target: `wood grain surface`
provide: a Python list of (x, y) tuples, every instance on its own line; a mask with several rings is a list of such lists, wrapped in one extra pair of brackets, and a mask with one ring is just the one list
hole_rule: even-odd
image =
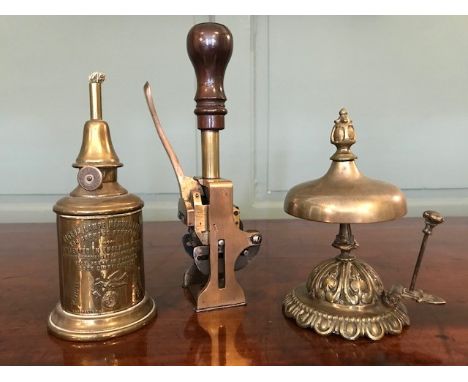
[[(248, 306), (196, 314), (189, 298), (181, 287), (182, 275), (191, 260), (184, 252), (180, 240), (186, 229), (180, 222), (145, 223), (145, 266), (147, 290), (155, 299), (158, 307), (158, 316), (152, 323), (137, 332), (102, 343), (73, 343), (57, 339), (47, 333), (46, 320), (59, 295), (56, 233), (54, 224), (0, 224), (0, 365), (314, 365), (468, 365), (468, 255), (467, 246), (468, 218), (450, 218), (438, 228), (430, 239), (417, 286), (447, 299), (447, 306), (435, 306), (407, 302), (412, 325), (399, 336), (387, 336), (378, 342), (362, 339), (352, 342), (334, 336), (322, 337), (309, 330), (299, 328), (282, 314), (281, 305), (284, 295), (298, 284), (303, 283), (313, 266), (337, 252), (330, 246), (338, 226), (294, 220), (248, 221), (244, 227), (259, 229), (265, 239), (259, 254), (249, 266), (236, 274), (246, 293)], [(387, 288), (398, 282), (408, 286), (422, 236), (423, 219), (402, 219), (395, 222), (352, 226), (360, 247), (357, 253), (379, 272)]]

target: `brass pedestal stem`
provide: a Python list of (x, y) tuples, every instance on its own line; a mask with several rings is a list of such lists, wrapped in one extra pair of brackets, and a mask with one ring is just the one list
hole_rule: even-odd
[(202, 178), (207, 179), (215, 179), (220, 178), (219, 153), (219, 131), (215, 130), (202, 130), (201, 135), (202, 164)]

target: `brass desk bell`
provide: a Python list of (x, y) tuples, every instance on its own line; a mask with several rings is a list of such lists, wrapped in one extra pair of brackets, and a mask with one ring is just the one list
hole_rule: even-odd
[(50, 315), (48, 321), (48, 327), (52, 334), (68, 340), (85, 341), (102, 340), (132, 332), (147, 323), (157, 314), (153, 300), (145, 293), (142, 233), (142, 200), (136, 196), (127, 192), (117, 181), (117, 168), (122, 166), (112, 144), (108, 125), (102, 118), (101, 95), (101, 84), (106, 77), (101, 73), (92, 73), (89, 80), (91, 119), (85, 123), (81, 150), (73, 166), (80, 169), (77, 176), (79, 185), (68, 196), (61, 199), (53, 207), (57, 215), (57, 224), (59, 255), (60, 301)]
[(232, 53), (232, 35), (226, 26), (215, 23), (203, 23), (194, 26), (189, 32), (187, 38), (187, 49), (197, 77), (197, 91), (195, 97), (197, 104), (195, 111), (198, 121), (198, 127), (201, 131), (202, 163), (202, 177), (189, 177), (184, 175), (181, 165), (162, 128), (155, 109), (149, 84), (145, 84), (144, 90), (149, 109), (159, 137), (168, 155), (175, 172), (179, 185), (180, 193), (178, 218), (188, 226), (188, 232), (182, 239), (185, 250), (193, 259), (193, 263), (184, 275), (183, 287), (188, 288), (194, 297), (197, 311), (201, 311), (242, 305), (246, 303), (244, 292), (235, 276), (235, 271), (245, 267), (258, 251), (262, 238), (258, 231), (243, 231), (239, 210), (233, 203), (233, 182), (220, 178), (219, 161), (219, 131), (224, 129), (224, 116), (227, 112), (224, 104), (226, 100), (223, 87), (224, 74)]
[(313, 269), (305, 284), (299, 286), (286, 296), (283, 303), (283, 311), (286, 316), (294, 319), (299, 326), (305, 328), (313, 328), (318, 334), (325, 335), (335, 333), (351, 341), (363, 335), (375, 341), (381, 338), (387, 333), (399, 335), (405, 325), (410, 323), (406, 308), (401, 300), (407, 298), (420, 302), (436, 304), (445, 304), (444, 300), (415, 288), (416, 278), (425, 248), (427, 239), (436, 225), (443, 222), (443, 218), (435, 211), (426, 211), (423, 216), (426, 222), (423, 240), (410, 287), (406, 289), (399, 284), (386, 291), (379, 276), (374, 269), (364, 262), (356, 258), (352, 252), (358, 246), (351, 231), (351, 223), (371, 223), (392, 220), (406, 215), (406, 201), (402, 192), (393, 185), (365, 177), (358, 170), (355, 163), (356, 156), (349, 149), (356, 141), (354, 128), (346, 110), (342, 109), (331, 133), (331, 142), (338, 148), (331, 158), (332, 164), (327, 173), (321, 178), (295, 186), (287, 194), (284, 204), (284, 209), (288, 214), (307, 220), (339, 224), (339, 232), (331, 246), (340, 250), (340, 254), (334, 258), (324, 261)]

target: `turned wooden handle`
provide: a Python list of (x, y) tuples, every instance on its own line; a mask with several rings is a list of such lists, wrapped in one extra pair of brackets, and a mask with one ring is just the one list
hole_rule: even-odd
[(197, 80), (197, 89), (195, 97), (197, 105), (194, 111), (198, 118), (198, 128), (201, 130), (220, 130), (224, 128), (224, 116), (227, 112), (224, 104), (226, 100), (223, 85), (225, 71), (232, 54), (233, 46), (232, 34), (226, 26), (216, 23), (202, 23), (194, 26), (189, 32), (187, 38), (187, 52), (194, 67)]

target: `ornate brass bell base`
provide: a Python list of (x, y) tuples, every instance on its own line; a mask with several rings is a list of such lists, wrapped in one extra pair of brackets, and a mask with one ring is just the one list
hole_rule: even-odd
[(156, 316), (156, 307), (154, 301), (146, 294), (141, 302), (129, 308), (121, 311), (104, 314), (100, 314), (78, 315), (69, 313), (63, 310), (59, 302), (56, 307), (51, 313), (48, 320), (48, 329), (54, 335), (63, 339), (75, 341), (100, 341), (130, 333), (140, 328), (150, 322)]
[(410, 323), (406, 308), (401, 302), (393, 306), (388, 306), (381, 301), (364, 310), (353, 310), (343, 306), (328, 303), (315, 299), (310, 298), (304, 283), (296, 288), (285, 297), (283, 304), (283, 310), (286, 317), (295, 319), (297, 325), (303, 328), (311, 328), (321, 335), (337, 334), (349, 340), (354, 340), (361, 336), (366, 336), (373, 340), (379, 340), (386, 334), (400, 334), (404, 326), (409, 325)]
[(346, 339), (353, 340), (365, 336), (373, 340), (379, 340), (386, 334), (400, 334), (404, 326), (410, 324), (406, 308), (401, 302), (400, 295), (386, 292), (380, 278), (374, 269), (366, 263), (356, 258), (351, 252), (358, 247), (351, 230), (350, 224), (340, 224), (339, 232), (331, 246), (342, 251), (339, 255), (323, 262), (312, 270), (305, 285), (299, 286), (286, 296), (283, 302), (283, 310), (286, 317), (294, 318), (299, 326), (306, 328), (313, 328), (318, 334), (327, 335), (332, 333), (340, 335)]

